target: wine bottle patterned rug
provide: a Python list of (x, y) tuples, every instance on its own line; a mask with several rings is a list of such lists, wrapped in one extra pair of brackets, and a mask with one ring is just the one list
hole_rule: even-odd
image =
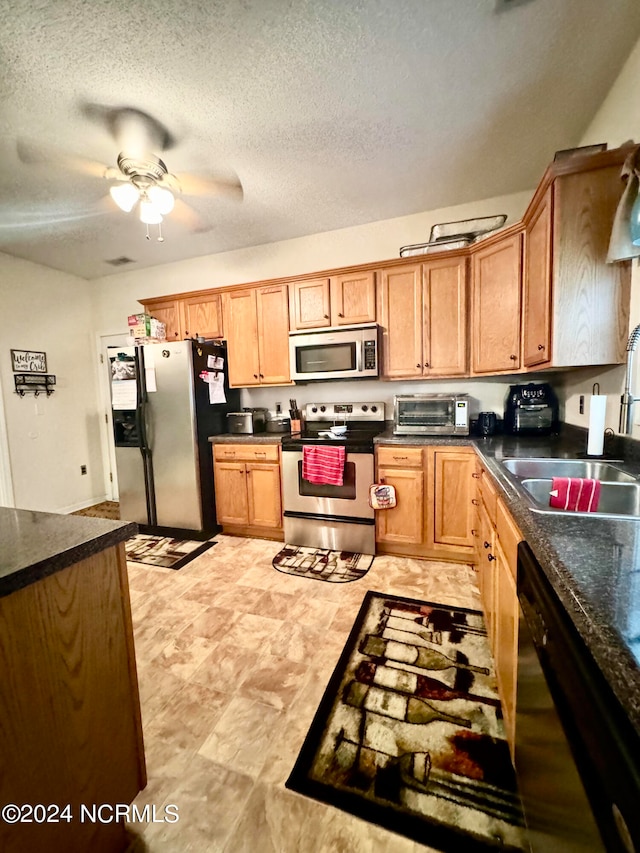
[(490, 650), (482, 614), (478, 611), (368, 592), (286, 786), (293, 790), (335, 806), (441, 851), (526, 850), (521, 807), (505, 734)]
[(375, 556), (355, 552), (332, 550), (286, 544), (272, 560), (273, 568), (284, 573), (334, 583), (343, 583), (361, 579), (369, 571)]
[(125, 542), (127, 561), (178, 570), (217, 543), (213, 541), (207, 541), (185, 540), (145, 534), (138, 534)]

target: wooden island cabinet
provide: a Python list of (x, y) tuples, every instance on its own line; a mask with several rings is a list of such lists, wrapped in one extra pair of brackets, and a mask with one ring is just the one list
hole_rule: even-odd
[[(136, 525), (82, 517), (0, 508), (0, 540), (4, 543), (0, 563), (0, 677), (3, 687), (0, 697), (0, 803), (26, 807), (18, 824), (0, 820), (0, 849), (5, 853), (48, 851), (55, 853), (124, 853), (129, 843), (123, 818), (113, 819), (116, 804), (130, 804), (147, 783), (124, 546), (124, 541), (136, 532)], [(102, 805), (104, 821), (81, 818), (83, 804), (89, 811)], [(49, 808), (44, 822), (42, 811), (27, 811), (38, 804)], [(64, 815), (55, 812), (68, 806)]]

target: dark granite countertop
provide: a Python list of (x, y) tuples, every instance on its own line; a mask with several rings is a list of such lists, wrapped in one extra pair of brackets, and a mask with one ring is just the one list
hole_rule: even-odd
[(210, 443), (255, 444), (280, 444), (282, 437), (290, 433), (267, 433), (264, 432), (255, 434), (222, 434), (210, 436), (208, 440)]
[(0, 507), (0, 598), (129, 538), (137, 532), (137, 524), (93, 518)]
[[(509, 474), (499, 462), (506, 457), (575, 457), (584, 454), (586, 443), (583, 432), (569, 429), (564, 435), (541, 438), (524, 438), (508, 436), (473, 438), (394, 436), (390, 430), (377, 437), (376, 445), (473, 445), (499, 486), (501, 495), (570, 618), (636, 729), (640, 735), (640, 519), (614, 519), (533, 512), (520, 494)], [(612, 449), (620, 467), (636, 475), (640, 473), (638, 442), (617, 441)]]

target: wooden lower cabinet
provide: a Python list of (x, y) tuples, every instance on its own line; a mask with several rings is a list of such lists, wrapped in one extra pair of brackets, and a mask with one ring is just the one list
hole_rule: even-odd
[(217, 520), (224, 532), (282, 540), (282, 516), (281, 483), (279, 455), (279, 445), (221, 444), (214, 446), (214, 477)]
[(506, 732), (512, 754), (515, 736), (515, 716), (517, 673), (519, 606), (516, 583), (511, 567), (498, 539), (495, 545), (495, 552), (494, 621), (494, 635), (493, 648), (496, 673)]
[(472, 489), (474, 482), (472, 474), (475, 469), (475, 455), (472, 448), (457, 448), (397, 445), (377, 448), (377, 481), (383, 481), (396, 487), (397, 506), (388, 510), (379, 510), (376, 515), (376, 534), (377, 550), (381, 553), (426, 557), (437, 559), (471, 561), (474, 553)]

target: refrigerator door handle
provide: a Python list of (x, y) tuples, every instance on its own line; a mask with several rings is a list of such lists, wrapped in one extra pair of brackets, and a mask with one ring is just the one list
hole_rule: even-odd
[(145, 486), (145, 493), (148, 521), (149, 526), (157, 526), (157, 519), (152, 454), (148, 441), (147, 428), (147, 394), (145, 376), (144, 356), (142, 348), (136, 348), (136, 367), (138, 400), (136, 410), (136, 424), (139, 436), (140, 450), (143, 460), (143, 466)]

